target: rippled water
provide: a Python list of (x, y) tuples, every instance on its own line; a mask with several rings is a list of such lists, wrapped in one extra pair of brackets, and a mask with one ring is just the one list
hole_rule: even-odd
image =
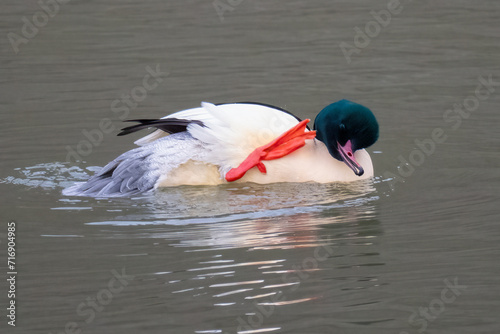
[[(500, 3), (493, 1), (401, 1), (388, 22), (388, 1), (221, 1), (230, 5), (219, 15), (212, 2), (70, 2), (61, 5), (35, 35), (23, 36), (24, 21), (44, 20), (39, 2), (22, 4), (11, 0), (1, 3), (2, 75), (0, 77), (1, 220), (17, 222), (17, 314), (15, 330), (2, 313), (1, 329), (20, 333), (497, 333), (499, 330)], [(76, 181), (82, 181), (111, 159), (131, 148), (141, 134), (116, 138), (124, 118), (155, 118), (202, 102), (261, 101), (291, 110), (302, 118), (312, 118), (326, 104), (345, 97), (372, 108), (381, 126), (381, 139), (370, 150), (377, 178), (351, 184), (241, 184), (209, 187), (179, 187), (130, 198), (65, 198), (60, 190)], [(367, 30), (369, 41), (358, 36), (358, 29), (376, 29), (376, 15), (382, 23), (379, 30)], [(25, 41), (17, 45), (17, 54), (8, 37), (15, 33)], [(358, 49), (347, 56), (340, 47), (342, 41)], [(1, 285), (4, 307), (8, 285)], [(6, 223), (0, 243), (6, 242)], [(462, 111), (447, 111), (462, 104)]]

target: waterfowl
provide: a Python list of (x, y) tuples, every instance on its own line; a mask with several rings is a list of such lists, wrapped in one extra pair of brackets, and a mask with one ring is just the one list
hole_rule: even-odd
[(316, 117), (312, 131), (307, 125), (310, 119), (302, 120), (285, 110), (271, 105), (250, 102), (215, 104), (203, 102), (200, 107), (180, 111), (159, 119), (142, 119), (134, 120), (137, 124), (124, 128), (118, 135), (124, 135), (148, 128), (157, 128), (154, 132), (136, 141), (139, 147), (124, 153), (106, 165), (86, 182), (76, 184), (62, 191), (66, 195), (108, 197), (144, 192), (163, 187), (185, 185), (215, 185), (230, 182), (252, 182), (264, 184), (279, 182), (315, 182), (324, 183), (340, 181), (345, 182), (373, 177), (373, 164), (366, 149), (378, 139), (378, 123), (372, 112), (362, 105), (346, 100), (341, 100), (325, 107)]

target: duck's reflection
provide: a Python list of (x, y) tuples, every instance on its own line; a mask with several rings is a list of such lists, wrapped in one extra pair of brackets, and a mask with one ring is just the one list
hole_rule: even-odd
[[(172, 246), (178, 247), (195, 248), (199, 251), (203, 248), (246, 248), (250, 250), (303, 248), (312, 247), (341, 240), (359, 240), (372, 238), (364, 232), (362, 236), (352, 225), (366, 226), (362, 222), (372, 219), (375, 211), (374, 206), (378, 198), (371, 182), (363, 181), (349, 184), (319, 184), (315, 183), (262, 185), (252, 184), (220, 187), (181, 187), (158, 193), (153, 196), (135, 199), (137, 207), (142, 208), (127, 216), (117, 217), (116, 220), (90, 223), (88, 225), (105, 225), (138, 226), (128, 233), (128, 237), (135, 235), (141, 238), (160, 238), (172, 241)], [(335, 225), (349, 225), (348, 232), (336, 231)], [(326, 237), (324, 231), (336, 232)], [(147, 231), (139, 226), (148, 226)], [(317, 230), (323, 230), (319, 235)]]
[[(224, 327), (231, 332), (249, 332), (269, 331), (272, 327), (272, 316), (277, 309), (300, 307), (314, 303), (331, 309), (333, 299), (338, 310), (348, 309), (360, 303), (352, 299), (352, 291), (372, 289), (379, 285), (377, 265), (383, 265), (376, 240), (382, 233), (381, 225), (375, 216), (378, 197), (370, 181), (347, 184), (320, 184), (230, 185), (223, 187), (193, 187), (173, 188), (150, 197), (133, 199), (136, 207), (131, 213), (110, 221), (95, 222), (90, 225), (109, 225), (105, 232), (112, 237), (147, 240), (146, 244), (163, 245), (164, 255), (148, 246), (157, 255), (145, 261), (143, 278), (160, 282), (162, 294), (157, 302), (176, 306), (179, 317), (195, 303), (207, 308), (222, 308), (230, 317), (223, 327), (208, 328), (201, 322), (196, 329), (222, 332)], [(157, 262), (154, 258), (170, 260)], [(177, 256), (172, 262), (172, 253)]]

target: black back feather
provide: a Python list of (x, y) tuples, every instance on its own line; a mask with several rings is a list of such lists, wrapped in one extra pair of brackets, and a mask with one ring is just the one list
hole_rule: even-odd
[[(152, 128), (156, 128), (166, 132), (170, 134), (182, 132), (186, 131), (189, 124), (196, 124), (204, 126), (203, 122), (197, 120), (193, 120), (173, 118), (166, 118), (164, 119), (144, 119), (126, 120), (126, 122), (136, 122), (140, 123), (123, 128), (117, 136), (122, 136), (139, 131), (143, 129)], [(298, 117), (286, 110), (269, 104), (254, 102), (234, 102), (232, 103), (221, 103), (215, 105), (238, 104), (254, 104), (264, 106), (275, 109), (279, 110), (292, 116), (299, 121), (303, 121)], [(307, 127), (309, 130), (311, 128)]]
[(136, 132), (143, 129), (150, 128), (156, 128), (166, 132), (170, 134), (175, 133), (184, 132), (189, 124), (197, 124), (202, 126), (204, 125), (201, 121), (197, 120), (192, 120), (173, 118), (168, 118), (164, 119), (143, 119), (127, 120), (127, 122), (139, 122), (140, 124), (133, 125), (122, 129), (118, 136), (121, 136)]

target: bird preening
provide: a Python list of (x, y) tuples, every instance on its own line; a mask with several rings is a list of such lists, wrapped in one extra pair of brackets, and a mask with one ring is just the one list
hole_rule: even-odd
[(102, 197), (121, 196), (149, 191), (162, 187), (185, 185), (215, 185), (230, 182), (252, 182), (264, 184), (279, 182), (346, 182), (373, 177), (373, 167), (370, 156), (365, 149), (378, 140), (378, 123), (372, 112), (362, 105), (342, 99), (327, 106), (316, 116), (312, 130), (308, 127), (309, 119), (302, 120), (285, 110), (271, 105), (249, 102), (214, 104), (203, 102), (200, 107), (180, 111), (159, 119), (144, 119), (132, 120), (138, 123), (124, 128), (118, 135), (124, 135), (148, 128), (155, 128), (155, 131), (135, 142), (139, 147), (124, 153), (106, 165), (86, 182), (76, 184), (62, 191), (65, 195)]

